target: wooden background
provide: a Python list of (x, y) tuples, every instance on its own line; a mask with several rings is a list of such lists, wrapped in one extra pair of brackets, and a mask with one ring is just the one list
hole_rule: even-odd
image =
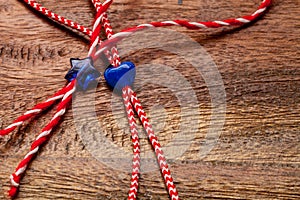
[[(201, 76), (195, 76), (185, 63), (178, 64), (176, 56), (148, 50), (136, 52), (126, 58), (133, 60), (137, 65), (148, 62), (165, 64), (172, 60), (172, 66), (186, 77), (196, 93), (201, 113), (201, 124), (191, 148), (185, 153), (185, 158), (171, 163), (171, 169), (182, 199), (300, 199), (300, 158), (299, 154), (300, 90), (300, 56), (299, 51), (300, 19), (299, 15), (300, 5), (299, 0), (276, 0), (266, 15), (254, 24), (240, 29), (227, 29), (192, 31), (175, 28), (200, 43), (212, 57), (218, 67), (226, 89), (226, 121), (218, 142), (212, 151), (203, 160), (197, 157), (199, 146), (207, 129), (211, 114), (209, 93)], [(0, 0), (0, 120), (0, 125), (3, 129), (16, 117), (38, 102), (44, 100), (65, 84), (63, 77), (69, 67), (69, 57), (85, 57), (88, 49), (87, 39), (44, 18), (17, 0)], [(131, 174), (111, 168), (96, 160), (84, 146), (74, 126), (72, 109), (70, 109), (50, 140), (30, 166), (22, 182), (18, 199), (126, 199)], [(111, 20), (115, 31), (138, 24), (152, 21), (173, 19), (212, 20), (233, 17), (254, 12), (260, 0), (236, 1), (184, 0), (182, 6), (175, 5), (177, 1), (123, 0), (116, 0), (109, 11)], [(31, 142), (54, 112), (50, 111), (28, 125), (23, 126), (12, 134), (0, 139), (0, 199), (6, 199), (6, 192), (9, 188), (9, 176), (29, 148)], [(154, 85), (137, 91), (147, 110), (159, 100), (169, 116), (173, 116), (173, 120), (167, 120), (164, 129), (157, 133), (163, 145), (167, 144), (171, 136), (176, 132), (180, 114), (180, 106), (170, 91), (161, 92), (160, 86)], [(102, 80), (97, 89), (96, 98), (97, 117), (103, 122), (107, 138), (126, 150), (131, 151), (128, 127), (118, 128), (115, 123), (110, 123), (113, 118), (110, 107), (111, 92)], [(73, 19), (81, 24), (91, 26), (94, 10), (89, 1), (72, 0), (51, 1), (41, 0), (42, 4), (65, 17)], [(168, 199), (167, 194), (159, 171), (142, 174), (139, 192), (139, 199)], [(143, 140), (143, 149), (150, 149), (148, 144)], [(154, 116), (151, 121), (156, 124)]]

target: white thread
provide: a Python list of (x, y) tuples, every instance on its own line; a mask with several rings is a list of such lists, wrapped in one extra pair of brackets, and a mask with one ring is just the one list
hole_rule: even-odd
[(36, 153), (39, 149), (39, 146), (37, 146), (37, 147), (28, 153), (26, 155), (24, 158), (25, 159), (29, 156)]
[(179, 24), (173, 21), (165, 21), (160, 23), (164, 24), (168, 24), (179, 25)]
[(207, 26), (203, 24), (195, 22), (191, 22), (188, 24), (194, 25), (200, 28), (207, 28)]
[(37, 138), (35, 139), (37, 140), (41, 138), (42, 137), (49, 135), (52, 130), (52, 129), (45, 131), (39, 134)]
[(238, 18), (236, 20), (241, 22), (244, 23), (248, 23), (252, 21), (242, 18)]
[(15, 175), (18, 176), (23, 173), (26, 169), (27, 167), (27, 165), (25, 165), (25, 166), (19, 169), (15, 172)]
[(146, 27), (153, 28), (154, 26), (150, 24), (141, 24), (136, 27)]
[(51, 120), (52, 121), (58, 117), (64, 114), (65, 113), (65, 109), (61, 109), (60, 111), (55, 113), (55, 114)]
[(262, 8), (254, 12), (252, 15), (253, 16), (257, 14), (259, 14), (265, 11), (266, 10), (266, 6), (265, 8)]
[(33, 113), (37, 113), (41, 111), (41, 109), (32, 109), (34, 110), (30, 110), (24, 113), (24, 115), (32, 114)]
[(21, 125), (24, 121), (19, 121), (21, 122), (17, 122), (10, 125), (5, 128), (6, 129), (12, 128), (12, 127)]
[(65, 95), (63, 94), (61, 95), (60, 95), (47, 99), (45, 102), (53, 101), (59, 99), (60, 99)]
[(88, 56), (92, 56), (91, 55), (94, 49), (97, 45), (99, 40), (99, 37), (97, 37), (91, 46), (88, 53)]
[(230, 25), (231, 24), (221, 21), (214, 21), (215, 23), (226, 26)]
[(101, 17), (103, 14), (102, 15), (98, 17), (94, 24), (93, 28), (93, 32), (95, 30), (100, 23), (100, 21), (102, 17)]
[(10, 177), (11, 180), (11, 184), (16, 187), (19, 187), (19, 184), (18, 183), (14, 181), (14, 178), (12, 174)]
[(72, 95), (72, 94), (76, 89), (75, 85), (73, 88), (66, 93), (63, 97), (62, 101), (63, 101), (71, 95)]

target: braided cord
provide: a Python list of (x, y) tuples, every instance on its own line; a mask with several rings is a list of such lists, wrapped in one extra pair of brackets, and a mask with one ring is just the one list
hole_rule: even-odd
[[(107, 14), (106, 13), (103, 15), (102, 22), (102, 23), (104, 27), (106, 34), (106, 35), (108, 39), (112, 37), (114, 34), (112, 28), (112, 27), (108, 18)], [(118, 51), (116, 45), (111, 48), (112, 58), (112, 62), (111, 62), (114, 67), (118, 67), (121, 63)]]
[(133, 106), (135, 111), (138, 115), (141, 122), (148, 136), (150, 142), (156, 154), (158, 163), (160, 167), (161, 172), (164, 179), (165, 184), (168, 190), (169, 195), (171, 199), (172, 200), (179, 200), (179, 198), (177, 190), (172, 177), (165, 157), (160, 144), (157, 137), (154, 132), (152, 126), (149, 121), (149, 120), (146, 115), (146, 113), (143, 109), (141, 103), (137, 97), (136, 93), (129, 87), (124, 87), (123, 92), (125, 90), (130, 98), (131, 103)]
[[(61, 99), (66, 92), (66, 86), (65, 86), (50, 98), (43, 102), (37, 104), (32, 108), (16, 119), (9, 125), (5, 128), (0, 131), (0, 137), (9, 134), (19, 126), (20, 126), (26, 121), (36, 116), (54, 104), (57, 100)], [(86, 34), (90, 36), (92, 35), (92, 31), (85, 27), (63, 17), (55, 13), (44, 7), (40, 4), (33, 0), (24, 0), (25, 4), (26, 3), (36, 10), (40, 12), (46, 16), (62, 24), (78, 30), (81, 32)], [(120, 58), (117, 50), (115, 46), (112, 49), (112, 56), (109, 50), (105, 51), (105, 54), (111, 63), (115, 66), (119, 66), (120, 62)], [(109, 38), (113, 35), (112, 28), (109, 21), (106, 12), (102, 18), (102, 23), (104, 27), (107, 37)], [(92, 1), (96, 8), (97, 12), (103, 7), (99, 0)], [(100, 47), (103, 41), (99, 40), (99, 45)], [(101, 26), (97, 24), (99, 28), (98, 32), (100, 32)]]
[[(113, 56), (113, 62), (106, 51), (105, 53), (110, 61), (115, 66), (119, 66), (119, 60), (117, 51), (111, 43), (116, 43), (123, 39), (123, 38), (127, 37), (135, 32), (143, 30), (147, 28), (161, 27), (170, 26), (181, 26), (190, 29), (214, 28), (218, 28), (224, 26), (238, 26), (246, 24), (252, 22), (262, 15), (270, 5), (272, 1), (270, 0), (263, 0), (257, 10), (252, 14), (237, 18), (228, 19), (203, 22), (191, 22), (184, 20), (174, 20), (170, 21), (154, 22), (143, 24), (133, 27), (125, 29), (119, 32), (120, 33), (113, 34), (112, 30), (108, 27), (105, 28), (108, 40), (100, 45), (100, 49), (95, 52), (96, 44), (92, 44), (93, 46), (92, 50), (90, 53), (95, 60), (94, 55), (98, 57), (100, 54), (109, 48), (111, 48)], [(92, 37), (92, 31), (77, 23), (60, 16), (56, 14), (32, 0), (22, 0), (32, 7), (46, 16), (60, 23), (70, 27), (78, 30)], [(91, 0), (98, 12), (101, 8), (101, 7), (106, 5), (107, 1), (102, 4), (97, 0)], [(105, 13), (99, 18), (105, 21)], [(101, 42), (96, 38), (92, 38), (93, 41)], [(113, 2), (109, 1), (108, 6)]]
[(65, 18), (59, 15), (44, 7), (40, 4), (38, 3), (34, 0), (22, 0), (34, 9), (46, 16), (61, 24), (77, 30), (89, 36), (93, 35), (92, 34), (92, 31), (89, 29), (71, 20)]
[[(112, 65), (116, 67), (120, 65), (120, 59), (116, 45), (111, 48), (111, 52), (108, 50), (107, 50), (104, 52), (109, 61)], [(108, 18), (108, 16), (106, 12), (104, 12), (101, 21), (102, 25), (104, 28), (106, 36), (109, 39), (114, 34), (112, 28), (111, 24)], [(92, 3), (98, 12), (102, 5), (103, 4), (99, 1), (101, 0), (92, 0)], [(100, 46), (101, 46), (100, 42), (99, 45)]]
[[(14, 198), (18, 192), (19, 187), (21, 179), (27, 168), (30, 162), (34, 159), (36, 154), (37, 154), (39, 149), (48, 141), (51, 135), (52, 130), (57, 126), (61, 118), (65, 113), (68, 106), (72, 99), (72, 96), (76, 89), (76, 79), (75, 79), (69, 83), (63, 91), (65, 92), (62, 97), (61, 101), (58, 105), (56, 112), (48, 124), (43, 128), (41, 132), (36, 139), (32, 144), (30, 150), (16, 168), (14, 173), (10, 176), (11, 183), (11, 187), (8, 195), (12, 198)], [(95, 43), (96, 39), (98, 44), (99, 38), (100, 28), (101, 24), (96, 22), (101, 20), (101, 15), (106, 11), (109, 5), (105, 5), (111, 3), (111, 0), (107, 0), (103, 7), (100, 8), (96, 15), (93, 30), (91, 37), (90, 46), (90, 51), (92, 50)], [(89, 52), (89, 56), (92, 56)], [(58, 100), (58, 95), (57, 98)]]
[(204, 22), (191, 22), (184, 20), (163, 21), (161, 22), (153, 22), (146, 24), (141, 24), (137, 26), (129, 28), (127, 28), (115, 34), (110, 38), (106, 41), (102, 43), (102, 45), (95, 55), (97, 56), (103, 52), (105, 50), (114, 44), (115, 44), (124, 38), (129, 36), (134, 33), (148, 28), (162, 27), (171, 26), (180, 26), (184, 27), (188, 29), (194, 29), (213, 28), (217, 28), (225, 26), (239, 26), (247, 24), (252, 22), (260, 17), (267, 9), (271, 4), (272, 0), (263, 0), (259, 7), (258, 8), (253, 14), (244, 16), (242, 17), (229, 19)]
[[(252, 14), (237, 18), (204, 22), (191, 22), (184, 20), (179, 20), (156, 22), (152, 22), (147, 24), (143, 24), (130, 28), (125, 29), (118, 33), (114, 34), (109, 20), (106, 11), (111, 4), (113, 0), (106, 0), (103, 4), (98, 0), (91, 0), (97, 11), (92, 30), (80, 25), (53, 12), (39, 4), (34, 0), (22, 0), (26, 3), (39, 12), (59, 23), (82, 32), (90, 37), (90, 48), (88, 54), (94, 61), (103, 51), (111, 63), (116, 67), (120, 65), (120, 58), (115, 44), (119, 41), (135, 32), (149, 28), (171, 26), (181, 26), (190, 29), (215, 28), (226, 26), (240, 26), (254, 21), (264, 13), (271, 4), (271, 0), (263, 0), (257, 10)], [(25, 155), (24, 159), (20, 162), (15, 171), (11, 176), (11, 187), (9, 194), (12, 198), (16, 196), (19, 187), (20, 181), (29, 164), (34, 158), (40, 148), (49, 140), (52, 131), (58, 124), (61, 118), (65, 113), (68, 106), (76, 89), (76, 78), (66, 86), (61, 89), (50, 98), (43, 102), (38, 104), (18, 118), (10, 125), (4, 129), (0, 131), (0, 137), (8, 134), (27, 120), (34, 117), (54, 104), (57, 100), (61, 99), (54, 115), (48, 124), (44, 127), (31, 146), (30, 151)], [(135, 92), (129, 87), (125, 87), (122, 91), (124, 103), (126, 110), (129, 123), (134, 151), (132, 176), (130, 190), (127, 198), (135, 200), (137, 195), (140, 167), (140, 145), (134, 117), (134, 112), (136, 112), (146, 132), (157, 157), (161, 172), (168, 190), (169, 195), (172, 200), (177, 200), (179, 197), (168, 166), (159, 142)], [(101, 25), (104, 27), (105, 33), (108, 39), (103, 43), (100, 38)]]
[(132, 164), (132, 172), (130, 188), (128, 195), (128, 200), (136, 200), (137, 195), (139, 178), (140, 172), (140, 146), (138, 134), (136, 127), (137, 127), (135, 118), (134, 117), (134, 111), (132, 105), (130, 101), (130, 97), (128, 93), (126, 88), (125, 87), (122, 91), (122, 95), (124, 102), (128, 119), (129, 124), (131, 133), (131, 137), (133, 145), (133, 152), (134, 154)]
[(93, 28), (93, 32), (91, 36), (91, 40), (90, 47), (88, 55), (89, 56), (93, 58), (96, 51), (96, 48), (97, 44), (101, 41), (99, 36), (101, 29), (101, 23), (100, 25), (103, 16), (105, 12), (109, 7), (112, 2), (112, 0), (106, 0), (101, 6), (100, 4), (98, 11), (97, 11), (95, 19)]
[[(42, 6), (42, 5), (38, 3), (34, 0), (22, 0), (34, 9), (36, 10), (47, 17), (63, 25), (79, 31), (89, 36), (92, 36), (93, 31), (69, 19), (67, 19)], [(109, 51), (106, 51), (105, 54), (110, 62), (115, 66), (119, 66), (120, 63), (120, 59), (116, 47), (112, 47), (111, 49), (112, 53), (112, 57)], [(110, 38), (113, 34), (111, 26), (106, 13), (105, 13), (102, 18), (102, 23), (104, 27), (107, 37), (108, 38)], [(96, 8), (97, 13), (102, 6), (102, 5), (99, 0), (92, 0), (92, 2)], [(101, 46), (101, 40), (99, 40), (99, 46)]]
[[(108, 39), (106, 42), (102, 43), (98, 40), (100, 48), (95, 54), (95, 48), (97, 44), (94, 44), (92, 53), (94, 59), (94, 55), (98, 56), (110, 47), (113, 55), (112, 60), (109, 56), (108, 52), (104, 52), (108, 57), (109, 61), (115, 66), (119, 66), (120, 62), (119, 61), (117, 50), (109, 43), (116, 43), (123, 39), (123, 38), (127, 37), (135, 32), (143, 30), (149, 28), (171, 26), (181, 26), (190, 29), (214, 28), (218, 28), (224, 26), (238, 26), (246, 24), (252, 22), (262, 15), (267, 9), (270, 5), (272, 1), (270, 0), (263, 0), (262, 2), (256, 11), (250, 15), (243, 16), (243, 17), (221, 20), (210, 21), (204, 22), (191, 22), (184, 20), (174, 20), (170, 21), (154, 22), (143, 24), (133, 27), (125, 29), (119, 32), (120, 33), (113, 34), (112, 30), (104, 25), (105, 31)], [(37, 3), (33, 0), (22, 0), (25, 2), (36, 10), (40, 12), (44, 15), (62, 24), (78, 30), (90, 36), (92, 35), (92, 31), (79, 24), (54, 13), (53, 12)], [(92, 0), (92, 2), (98, 11), (107, 1), (101, 4), (99, 0)], [(102, 13), (101, 20), (105, 22), (105, 18), (106, 13)], [(112, 2), (110, 0), (108, 7)]]
[[(66, 87), (64, 87), (52, 96), (52, 97), (41, 103), (37, 104), (32, 108), (16, 119), (9, 125), (5, 128), (0, 131), (0, 137), (8, 134), (12, 132), (16, 128), (21, 125), (27, 120), (38, 115), (40, 113), (48, 108), (54, 104), (58, 100), (62, 98), (66, 91)], [(37, 3), (33, 0), (23, 0), (27, 3), (32, 7), (42, 13), (46, 16), (72, 28), (75, 28), (84, 33), (91, 35), (92, 31), (91, 31), (76, 23), (66, 19), (54, 13), (48, 9)], [(115, 66), (119, 66), (120, 62), (120, 58), (117, 51), (116, 47), (113, 47), (112, 50), (113, 55), (111, 56), (109, 51), (107, 50), (105, 53), (111, 63)], [(106, 13), (102, 18), (102, 23), (109, 39), (113, 34), (111, 26)], [(92, 2), (98, 2), (93, 5), (97, 6), (97, 12), (103, 5), (97, 1)], [(98, 31), (98, 36), (102, 27), (97, 24), (100, 29)], [(103, 41), (99, 40), (98, 39), (100, 47)]]

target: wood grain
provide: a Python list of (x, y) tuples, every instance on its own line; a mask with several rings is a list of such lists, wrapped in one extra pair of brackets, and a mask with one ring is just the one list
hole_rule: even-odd
[[(249, 26), (237, 29), (191, 31), (178, 28), (171, 28), (194, 39), (208, 52), (216, 64), (222, 77), (226, 93), (226, 121), (218, 141), (211, 152), (203, 159), (199, 158), (200, 145), (203, 141), (210, 122), (211, 106), (209, 92), (201, 75), (194, 74), (194, 69), (175, 55), (157, 50), (145, 49), (126, 56), (126, 59), (134, 61), (137, 65), (146, 63), (167, 64), (184, 76), (189, 82), (198, 99), (201, 115), (187, 117), (200, 119), (201, 123), (195, 134), (195, 138), (190, 147), (180, 159), (170, 161), (173, 174), (182, 199), (300, 199), (300, 139), (299, 135), (300, 111), (300, 57), (299, 50), (300, 20), (299, 16), (300, 4), (298, 0), (275, 1), (267, 14), (260, 20)], [(19, 115), (38, 102), (44, 100), (65, 84), (63, 77), (69, 67), (69, 57), (85, 57), (88, 49), (88, 39), (82, 35), (60, 26), (46, 19), (29, 8), (20, 1), (14, 0), (10, 1), (0, 0), (0, 66), (0, 124), (3, 128)], [(50, 140), (30, 166), (22, 182), (18, 199), (125, 199), (129, 186), (130, 173), (111, 168), (94, 158), (83, 143), (76, 129), (71, 107)], [(260, 0), (243, 1), (212, 1), (202, 0), (196, 1), (184, 0), (182, 6), (177, 5), (176, 1), (116, 0), (108, 13), (116, 31), (141, 23), (180, 18), (194, 20), (215, 20), (250, 13), (255, 10)], [(51, 111), (40, 116), (41, 118), (23, 126), (12, 134), (0, 139), (0, 199), (7, 199), (6, 192), (9, 187), (9, 175), (29, 148), (31, 143), (54, 112)], [(181, 113), (180, 105), (172, 92), (167, 88), (152, 84), (136, 90), (147, 111), (152, 109), (153, 105), (161, 104), (166, 112), (151, 112), (150, 115), (162, 144), (166, 145), (178, 133)], [(128, 127), (116, 125), (116, 121), (122, 120), (123, 112), (121, 108), (114, 114), (111, 110), (111, 92), (102, 79), (95, 94), (97, 118), (102, 124), (107, 139), (130, 153), (131, 147)], [(41, 0), (42, 4), (61, 15), (90, 27), (94, 13), (93, 7), (89, 1), (70, 0), (52, 1)], [(142, 174), (138, 199), (169, 199), (162, 180), (158, 171)], [(152, 149), (143, 137), (142, 149), (146, 151)], [(162, 124), (163, 114), (167, 114), (167, 119)]]

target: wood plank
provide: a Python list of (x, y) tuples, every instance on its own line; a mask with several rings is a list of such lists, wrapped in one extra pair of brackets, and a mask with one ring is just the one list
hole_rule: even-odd
[[(176, 27), (172, 29), (192, 38), (204, 48), (216, 64), (224, 84), (226, 95), (226, 115), (223, 130), (213, 150), (203, 158), (198, 157), (211, 120), (211, 100), (209, 90), (204, 79), (187, 61), (172, 53), (158, 49), (144, 48), (125, 56), (124, 60), (132, 60), (138, 66), (150, 63), (154, 66), (153, 81), (160, 84), (160, 76), (168, 76), (168, 71), (163, 72), (159, 69), (160, 65), (168, 66), (183, 76), (192, 88), (178, 88), (177, 92), (182, 95), (187, 90), (191, 90), (195, 93), (198, 103), (195, 107), (201, 114), (186, 113), (186, 119), (199, 121), (199, 126), (192, 130), (195, 138), (181, 158), (169, 160), (175, 181), (182, 199), (300, 199), (299, 123), (300, 119), (300, 62), (299, 45), (300, 25), (299, 14), (300, 8), (299, 1), (288, 0), (284, 1), (275, 0), (267, 14), (260, 20), (249, 26), (237, 29), (225, 28), (214, 30), (191, 31)], [(0, 127), (4, 128), (14, 119), (36, 103), (44, 100), (65, 84), (64, 76), (69, 67), (69, 57), (85, 57), (88, 50), (88, 38), (78, 33), (62, 27), (46, 19), (29, 8), (20, 1), (8, 1), (0, 0), (0, 67)], [(86, 145), (76, 127), (73, 114), (74, 109), (70, 108), (59, 127), (54, 131), (54, 135), (29, 167), (22, 182), (18, 199), (126, 199), (130, 178), (130, 171), (121, 171), (98, 160)], [(128, 27), (142, 23), (172, 19), (207, 20), (221, 19), (250, 13), (255, 10), (260, 0), (244, 1), (200, 1), (183, 0), (183, 5), (177, 5), (177, 1), (115, 0), (109, 11), (109, 16), (116, 32)], [(179, 133), (183, 114), (182, 106), (174, 92), (158, 84), (149, 84), (137, 89), (138, 95), (148, 112), (164, 148)], [(35, 137), (53, 114), (53, 110), (40, 116), (39, 120), (33, 120), (9, 136), (0, 138), (0, 199), (7, 199), (6, 192), (9, 188), (9, 177), (20, 160), (26, 153)], [(131, 144), (127, 123), (121, 104), (112, 113), (111, 104), (113, 94), (102, 79), (95, 94), (95, 105), (97, 117), (104, 131), (96, 133), (130, 154)], [(75, 0), (49, 1), (41, 0), (42, 4), (61, 15), (91, 27), (95, 12), (90, 2)], [(158, 170), (142, 173), (139, 199), (168, 199), (167, 192)], [(151, 148), (142, 133), (142, 150), (151, 153)], [(177, 47), (185, 51), (190, 47), (181, 44)], [(142, 83), (142, 77), (137, 77), (137, 83)], [(148, 37), (139, 36), (141, 41)], [(166, 43), (173, 41), (166, 37)]]

